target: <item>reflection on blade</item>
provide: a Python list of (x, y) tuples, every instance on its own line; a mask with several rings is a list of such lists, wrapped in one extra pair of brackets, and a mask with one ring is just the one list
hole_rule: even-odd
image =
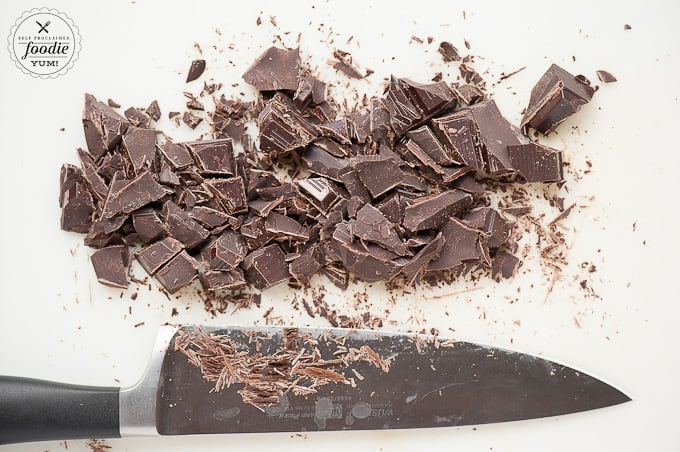
[[(286, 340), (282, 328), (241, 329), (237, 328), (215, 329), (203, 328), (205, 332), (218, 337), (226, 337), (242, 356), (249, 356), (248, 365), (262, 366), (262, 356), (283, 357), (276, 365), (268, 367), (281, 389), (263, 404), (244, 401), (244, 380), (232, 379), (236, 382), (215, 392), (215, 380), (208, 382), (198, 365), (196, 354), (190, 364), (186, 354), (171, 347), (163, 365), (157, 405), (157, 429), (162, 434), (174, 434), (408, 428), (479, 424), (536, 418), (577, 412), (614, 405), (630, 400), (625, 394), (594, 378), (567, 367), (533, 356), (461, 342), (453, 342), (413, 335), (380, 335), (374, 332), (337, 330), (295, 329), (302, 339), (295, 347), (307, 347), (296, 353), (290, 349), (290, 330)], [(295, 363), (288, 356), (318, 352), (318, 359), (339, 361), (337, 356), (347, 356), (346, 351), (358, 350), (372, 350), (383, 359), (391, 357), (388, 371), (369, 359), (353, 359), (328, 369), (345, 377), (332, 382), (311, 378), (306, 380), (293, 368)], [(284, 378), (294, 379), (303, 390), (292, 390)], [(199, 331), (185, 327), (180, 335)]]

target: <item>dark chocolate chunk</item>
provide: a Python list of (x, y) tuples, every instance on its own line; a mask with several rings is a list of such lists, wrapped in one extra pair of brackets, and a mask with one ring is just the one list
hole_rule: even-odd
[(230, 138), (236, 142), (241, 142), (245, 131), (245, 126), (244, 122), (238, 119), (228, 118), (216, 115), (213, 115), (212, 120), (212, 126), (217, 138)]
[(260, 129), (260, 149), (274, 156), (288, 152), (305, 146), (318, 136), (318, 131), (295, 111), (296, 109), (291, 102), (280, 96), (269, 102), (258, 116), (258, 125)]
[(92, 225), (95, 207), (90, 193), (84, 183), (81, 181), (68, 184), (68, 188), (62, 190), (61, 230), (83, 233), (87, 233)]
[(454, 189), (437, 194), (434, 194), (419, 198), (405, 208), (404, 215), (403, 226), (407, 229), (414, 232), (420, 230), (437, 228), (448, 221), (449, 217), (471, 206), (473, 202), (473, 198), (470, 194)]
[(135, 173), (141, 169), (150, 165), (154, 162), (156, 154), (156, 132), (151, 129), (146, 129), (133, 126), (130, 126), (123, 137), (123, 148), (126, 157), (133, 166)]
[(133, 227), (136, 233), (138, 233), (143, 243), (150, 243), (168, 234), (157, 210), (150, 208), (144, 208), (136, 211), (132, 214)]
[(197, 79), (202, 75), (206, 67), (206, 61), (202, 59), (198, 59), (193, 61), (192, 62), (187, 75), (186, 84)]
[(207, 271), (199, 275), (199, 279), (202, 285), (205, 290), (240, 290), (245, 288), (247, 284), (242, 271), (240, 268), (235, 268), (228, 271), (215, 271), (213, 270)]
[(494, 258), (491, 270), (493, 279), (497, 281), (504, 279), (512, 278), (515, 274), (520, 264), (519, 259), (513, 255), (504, 251), (498, 251), (494, 257)]
[(160, 173), (158, 175), (159, 181), (161, 184), (168, 185), (177, 186), (181, 185), (180, 179), (175, 172), (173, 172), (170, 166), (165, 162), (163, 162)]
[(303, 110), (312, 103), (313, 77), (301, 77), (298, 81), (298, 85), (296, 91), (293, 96), (293, 101), (297, 107)]
[(82, 177), (90, 192), (100, 203), (104, 201), (108, 195), (109, 188), (106, 185), (104, 181), (98, 173), (93, 165), (86, 162), (82, 164)]
[(136, 127), (147, 128), (150, 126), (151, 118), (147, 113), (139, 109), (133, 107), (129, 107), (124, 113), (129, 122)]
[(262, 217), (267, 217), (272, 210), (278, 206), (284, 201), (284, 197), (280, 197), (275, 199), (270, 200), (260, 199), (256, 199), (248, 202), (248, 206), (251, 211), (258, 215)]
[(170, 236), (182, 242), (186, 248), (191, 249), (203, 242), (209, 235), (209, 231), (202, 226), (188, 215), (187, 212), (179, 207), (171, 201), (166, 201), (163, 205), (163, 210), (162, 214), (164, 219), (165, 228)]
[(478, 138), (476, 125), (472, 114), (469, 109), (464, 109), (449, 115), (431, 120), (434, 133), (438, 136), (444, 146), (450, 160), (455, 163), (462, 164), (475, 169), (484, 170), (484, 161), (481, 149), (477, 142)]
[(563, 178), (563, 171), (562, 152), (558, 150), (532, 142), (527, 144), (508, 146), (508, 153), (510, 161), (513, 167), (517, 169), (519, 173), (526, 182), (548, 182), (561, 181)]
[(419, 109), (423, 119), (428, 119), (439, 112), (454, 105), (456, 100), (454, 93), (445, 82), (441, 82), (425, 84), (415, 82), (409, 79), (401, 78), (398, 82), (405, 91), (414, 105)]
[(309, 238), (309, 231), (297, 221), (287, 216), (275, 213), (270, 213), (265, 220), (265, 230), (271, 233), (277, 238), (283, 238), (294, 241), (306, 242)]
[(618, 80), (617, 79), (614, 75), (607, 71), (603, 70), (597, 70), (596, 73), (598, 77), (598, 79), (604, 83), (610, 83), (615, 82)]
[(383, 215), (381, 211), (369, 204), (359, 209), (356, 215), (356, 220), (350, 220), (349, 224), (351, 233), (355, 236), (365, 241), (375, 243), (392, 252), (400, 256), (410, 255), (410, 252), (404, 244), (398, 234), (396, 228), (396, 224), (392, 223)]
[(109, 107), (116, 108), (120, 108), (121, 106), (121, 105), (110, 98), (107, 100), (107, 104)]
[(235, 174), (235, 166), (232, 140), (229, 138), (215, 140), (190, 142), (186, 144), (194, 155), (198, 167), (202, 175), (226, 175), (230, 176)]
[(475, 196), (481, 196), (485, 191), (485, 187), (475, 180), (474, 175), (470, 174), (465, 174), (459, 178), (454, 181), (453, 186), (455, 188), (469, 193)]
[(265, 219), (261, 217), (252, 217), (244, 222), (240, 228), (240, 233), (246, 240), (249, 250), (256, 250), (268, 243), (274, 238), (273, 234), (265, 230), (264, 223), (265, 225)]
[(377, 198), (402, 183), (404, 175), (397, 163), (393, 159), (375, 155), (357, 156), (353, 162), (353, 165), (356, 170), (358, 176), (362, 183), (370, 193), (373, 198)]
[(203, 119), (201, 117), (197, 116), (192, 113), (188, 111), (185, 111), (182, 117), (182, 121), (191, 128), (194, 129), (201, 123)]
[(246, 212), (248, 208), (243, 181), (242, 177), (234, 177), (225, 179), (211, 179), (204, 182), (208, 188), (213, 194), (226, 213), (231, 214)]
[(380, 210), (387, 220), (393, 223), (397, 224), (401, 224), (403, 220), (403, 210), (404, 208), (400, 202), (400, 196), (398, 192), (394, 192), (386, 197), (377, 204), (375, 205), (378, 210)]
[(230, 216), (221, 211), (205, 206), (196, 206), (188, 211), (188, 215), (205, 227), (211, 229), (224, 225), (230, 218)]
[(300, 70), (300, 61), (299, 48), (291, 49), (281, 49), (274, 47), (270, 47), (259, 57), (255, 61), (243, 75), (243, 79), (248, 83), (252, 85), (260, 91), (286, 90), (293, 91), (297, 90), (297, 77)]
[(440, 141), (436, 137), (432, 131), (428, 126), (423, 126), (421, 127), (407, 132), (406, 136), (412, 141), (435, 162), (439, 165), (451, 165), (457, 163), (444, 148)]
[(456, 47), (449, 42), (444, 41), (439, 44), (438, 51), (442, 56), (444, 62), (459, 61), (461, 60), (461, 58)]
[(326, 213), (343, 197), (341, 190), (336, 184), (329, 180), (324, 178), (319, 177), (317, 178), (310, 178), (298, 180), (295, 183), (300, 187), (302, 195), (321, 212)]
[(137, 177), (131, 180), (125, 180), (121, 188), (117, 190), (112, 186), (103, 208), (102, 214), (104, 218), (110, 218), (119, 214), (124, 213), (128, 214), (150, 203), (158, 200), (166, 195), (166, 191), (156, 181), (148, 171), (141, 171)]
[(182, 243), (171, 237), (166, 237), (164, 239), (150, 245), (136, 252), (135, 257), (148, 274), (152, 275), (181, 251), (184, 247)]
[(196, 260), (185, 251), (181, 251), (164, 266), (156, 272), (155, 277), (170, 294), (177, 292), (181, 288), (191, 284), (198, 274), (199, 264)]
[(466, 212), (462, 217), (463, 221), (473, 228), (480, 230), (486, 236), (486, 243), (489, 248), (496, 248), (506, 243), (510, 235), (511, 227), (509, 223), (495, 210), (489, 207), (484, 207)]
[(459, 67), (459, 71), (461, 76), (465, 82), (470, 83), (476, 86), (482, 90), (486, 84), (480, 74), (469, 64), (467, 63), (465, 57)]
[(350, 196), (360, 198), (365, 204), (371, 201), (371, 195), (361, 181), (356, 170), (350, 166), (348, 166), (339, 173), (340, 179)]
[(476, 86), (471, 84), (464, 84), (462, 85), (456, 85), (453, 87), (453, 91), (459, 101), (464, 103), (468, 105), (472, 105), (483, 100), (485, 96), (483, 91)]
[(154, 99), (150, 104), (145, 110), (145, 112), (152, 120), (157, 121), (160, 119), (161, 115), (161, 111), (158, 102)]
[(467, 262), (478, 262), (485, 258), (486, 254), (480, 238), (481, 231), (470, 227), (455, 217), (451, 217), (441, 228), (441, 233), (444, 239), (444, 244), (438, 258), (431, 261), (428, 266), (428, 270), (440, 270), (457, 269)]
[(90, 258), (98, 281), (103, 284), (114, 287), (123, 288), (127, 288), (128, 285), (127, 272), (129, 265), (129, 254), (125, 245), (117, 245), (100, 249), (94, 252)]
[(349, 272), (339, 263), (332, 262), (322, 268), (322, 272), (334, 285), (343, 290), (347, 289), (349, 281)]
[(85, 94), (85, 103), (82, 120), (88, 149), (95, 161), (98, 161), (107, 151), (111, 150), (120, 143), (123, 135), (130, 123), (107, 105), (98, 101), (90, 94)]
[(301, 153), (301, 158), (306, 164), (310, 172), (326, 177), (336, 181), (341, 182), (340, 174), (343, 169), (348, 166), (349, 162), (346, 160), (335, 157), (316, 144), (311, 144)]
[(390, 117), (390, 125), (397, 138), (416, 125), (423, 119), (423, 115), (420, 111), (420, 109), (415, 106), (401, 81), (393, 75), (391, 77), (384, 103)]
[(544, 134), (549, 134), (562, 122), (575, 113), (593, 97), (594, 89), (587, 83), (553, 63), (539, 80), (532, 90), (530, 100), (521, 124), (522, 129), (526, 131), (527, 127), (531, 127)]
[(433, 240), (428, 243), (405, 265), (401, 269), (399, 274), (404, 276), (406, 284), (409, 285), (413, 284), (427, 268), (430, 262), (436, 259), (440, 256), (444, 243), (444, 239), (442, 233), (439, 233)]
[(289, 279), (288, 265), (285, 260), (285, 256), (278, 244), (272, 244), (254, 251), (247, 256), (242, 263), (242, 267), (245, 273), (246, 280), (256, 288), (262, 290), (266, 289)]
[(290, 262), (289, 267), (289, 271), (292, 277), (302, 285), (305, 286), (309, 284), (309, 282), (313, 275), (320, 271), (323, 266), (317, 246), (310, 246), (300, 254), (297, 258)]
[(194, 160), (185, 145), (169, 141), (159, 146), (160, 150), (172, 167), (176, 169), (183, 169), (190, 165), (194, 164)]
[(372, 282), (389, 279), (400, 269), (399, 265), (392, 260), (396, 255), (376, 245), (371, 244), (367, 244), (363, 246), (352, 240), (352, 236), (349, 225), (340, 222), (336, 227), (333, 233), (330, 245), (339, 257), (345, 268), (352, 272), (360, 279), (368, 282)]
[(69, 163), (64, 163), (60, 170), (60, 182), (59, 203), (60, 207), (63, 207), (65, 194), (68, 190), (72, 188), (78, 183), (83, 183), (83, 176), (81, 168)]
[(224, 271), (230, 270), (238, 266), (243, 260), (248, 252), (246, 241), (240, 234), (230, 231), (225, 231), (201, 252), (201, 256), (210, 269)]

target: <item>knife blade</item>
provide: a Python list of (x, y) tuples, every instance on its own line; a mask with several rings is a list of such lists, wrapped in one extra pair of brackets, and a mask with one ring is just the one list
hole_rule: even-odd
[(174, 435), (216, 433), (242, 433), (421, 428), (483, 424), (563, 415), (615, 405), (632, 400), (623, 392), (583, 372), (542, 358), (498, 348), (418, 334), (386, 333), (362, 330), (268, 327), (204, 327), (190, 326), (161, 326), (145, 376), (134, 386), (122, 389), (76, 386), (15, 377), (0, 377), (0, 444), (39, 440), (152, 435)]

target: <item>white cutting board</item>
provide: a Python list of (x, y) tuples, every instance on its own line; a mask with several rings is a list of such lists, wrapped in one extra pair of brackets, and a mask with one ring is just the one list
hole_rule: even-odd
[[(489, 426), (406, 431), (250, 435), (108, 440), (113, 450), (146, 451), (221, 450), (413, 450), (427, 444), (430, 449), (475, 451), (680, 450), (677, 407), (680, 403), (677, 320), (680, 316), (677, 267), (676, 172), (680, 162), (676, 138), (680, 113), (680, 4), (672, 1), (622, 2), (573, 1), (555, 6), (545, 2), (453, 2), (386, 4), (363, 2), (257, 2), (39, 2), (4, 1), (0, 7), (0, 35), (7, 36), (15, 20), (27, 9), (46, 5), (68, 13), (80, 30), (83, 50), (70, 73), (47, 81), (27, 76), (15, 68), (6, 51), (0, 52), (0, 159), (0, 373), (96, 385), (130, 385), (142, 374), (158, 324), (165, 322), (264, 323), (263, 313), (273, 307), (270, 318), (290, 324), (328, 326), (327, 321), (290, 308), (293, 294), (282, 287), (266, 293), (261, 307), (212, 317), (189, 295), (170, 300), (143, 285), (136, 300), (129, 299), (135, 288), (122, 292), (97, 284), (81, 236), (59, 230), (58, 175), (62, 162), (77, 162), (76, 148), (85, 145), (80, 120), (83, 93), (88, 91), (104, 101), (109, 97), (126, 106), (142, 107), (157, 98), (164, 116), (157, 126), (178, 140), (196, 138), (200, 133), (183, 126), (178, 129), (167, 120), (167, 111), (184, 111), (182, 91), (199, 92), (201, 82), (183, 83), (191, 60), (199, 57), (194, 42), (203, 49), (208, 68), (203, 78), (246, 89), (239, 77), (251, 61), (279, 35), (292, 46), (299, 31), (302, 56), (311, 59), (325, 80), (345, 80), (325, 66), (335, 47), (351, 52), (358, 66), (375, 70), (375, 74), (355, 86), (371, 95), (380, 93), (382, 78), (392, 73), (425, 82), (440, 70), (450, 82), (457, 76), (436, 54), (437, 42), (448, 39), (465, 55), (465, 38), (490, 84), (500, 76), (526, 65), (525, 70), (491, 89), (504, 115), (517, 125), (535, 82), (552, 61), (599, 84), (594, 70), (609, 69), (620, 81), (600, 88), (591, 103), (559, 129), (559, 134), (544, 142), (565, 150), (566, 159), (583, 177), (576, 181), (570, 174), (565, 205), (578, 205), (566, 221), (570, 263), (547, 298), (549, 282), (535, 263), (527, 262), (515, 280), (498, 284), (482, 279), (471, 292), (466, 282), (433, 291), (422, 291), (401, 300), (388, 300), (379, 288), (369, 288), (370, 311), (379, 314), (389, 307), (385, 330), (439, 329), (444, 334), (543, 356), (585, 371), (620, 388), (634, 399), (633, 403), (583, 414)], [(65, 450), (61, 442), (0, 447), (0, 451)], [(585, 276), (602, 299), (586, 298), (578, 282)], [(68, 451), (88, 450), (84, 441), (68, 441)], [(597, 273), (584, 275), (581, 262), (596, 264)], [(435, 39), (431, 45), (411, 42), (411, 36)], [(582, 175), (589, 160), (593, 171)]]

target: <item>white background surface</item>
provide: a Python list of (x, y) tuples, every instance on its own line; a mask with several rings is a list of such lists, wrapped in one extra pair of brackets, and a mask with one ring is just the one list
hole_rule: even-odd
[[(442, 62), (435, 50), (439, 40), (451, 40), (464, 54), (463, 38), (471, 43), (470, 53), (484, 57), (476, 67), (490, 69), (485, 79), (496, 82), (500, 73), (526, 66), (526, 70), (491, 89), (504, 115), (517, 125), (534, 83), (552, 61), (599, 84), (594, 70), (607, 68), (620, 82), (601, 87), (590, 104), (559, 129), (559, 134), (546, 142), (563, 150), (577, 173), (591, 160), (592, 172), (569, 182), (566, 205), (578, 203), (566, 223), (571, 264), (546, 300), (548, 282), (530, 261), (515, 280), (498, 285), (482, 279), (475, 291), (460, 293), (465, 284), (439, 290), (438, 294), (455, 293), (438, 299), (423, 291), (395, 303), (380, 296), (380, 288), (369, 289), (372, 312), (391, 307), (384, 329), (405, 330), (435, 327), (458, 338), (510, 348), (563, 362), (614, 384), (635, 400), (622, 406), (565, 417), (488, 426), (407, 431), (246, 435), (108, 440), (114, 451), (248, 450), (413, 450), (417, 448), (475, 451), (680, 450), (679, 418), (678, 297), (676, 176), (680, 161), (677, 137), (680, 115), (679, 4), (675, 2), (572, 2), (551, 6), (547, 2), (437, 3), (405, 3), (388, 9), (368, 2), (298, 3), (287, 9), (275, 2), (240, 2), (232, 8), (225, 2), (40, 2), (5, 1), (0, 7), (0, 34), (4, 40), (16, 18), (29, 8), (44, 6), (60, 9), (73, 17), (83, 39), (81, 56), (69, 74), (50, 81), (31, 78), (14, 67), (5, 48), (0, 54), (0, 172), (0, 373), (96, 385), (130, 385), (142, 374), (158, 325), (169, 320), (218, 324), (262, 322), (262, 313), (269, 309), (285, 323), (327, 326), (326, 321), (289, 308), (291, 295), (283, 287), (265, 294), (261, 308), (210, 317), (189, 293), (172, 300), (143, 286), (136, 301), (129, 300), (135, 286), (125, 293), (97, 285), (81, 235), (59, 231), (58, 174), (62, 161), (77, 162), (76, 147), (85, 145), (80, 120), (83, 92), (141, 108), (157, 98), (164, 114), (157, 126), (179, 140), (199, 135), (184, 126), (177, 130), (167, 119), (168, 110), (184, 111), (182, 90), (198, 93), (202, 82), (183, 83), (191, 60), (198, 57), (194, 42), (199, 43), (209, 64), (204, 79), (241, 83), (240, 75), (277, 33), (291, 46), (300, 31), (302, 56), (323, 67), (335, 47), (351, 52), (359, 66), (377, 71), (356, 87), (372, 95), (382, 91), (381, 79), (391, 73), (425, 81), (441, 70), (451, 82), (457, 73)], [(584, 260), (598, 266), (590, 281), (601, 299), (586, 298), (578, 286)], [(63, 442), (2, 446), (0, 451), (65, 451)], [(409, 42), (411, 36), (435, 37), (432, 45)], [(68, 441), (68, 451), (86, 450), (85, 441)], [(325, 80), (343, 80), (335, 72), (323, 72)], [(180, 310), (179, 317), (170, 317), (173, 306)], [(269, 15), (275, 15), (278, 27), (271, 25)], [(259, 14), (264, 24), (254, 25)]]

